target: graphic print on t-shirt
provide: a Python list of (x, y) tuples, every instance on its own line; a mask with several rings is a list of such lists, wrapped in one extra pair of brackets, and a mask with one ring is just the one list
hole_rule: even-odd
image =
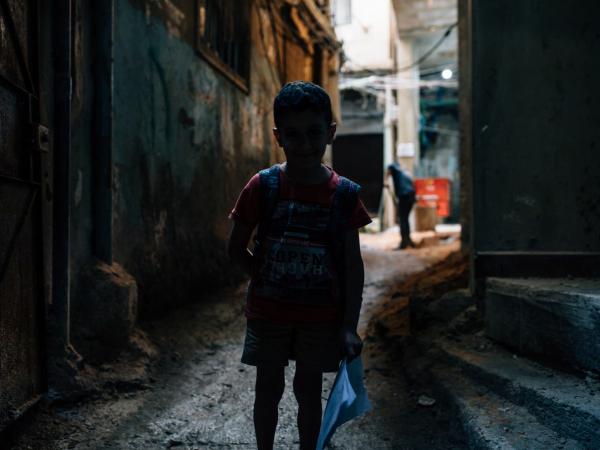
[(303, 203), (291, 200), (279, 200), (275, 208), (265, 238), (265, 242), (261, 243), (261, 250), (263, 257), (263, 263), (253, 288), (253, 293), (260, 297), (289, 302), (316, 305), (329, 305), (332, 301), (332, 260), (328, 242), (329, 238), (328, 227), (330, 216), (330, 209), (319, 204)]

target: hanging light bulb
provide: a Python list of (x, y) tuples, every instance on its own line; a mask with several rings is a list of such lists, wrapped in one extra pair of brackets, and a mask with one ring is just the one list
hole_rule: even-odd
[(453, 71), (450, 69), (444, 69), (441, 74), (442, 78), (446, 80), (447, 80), (451, 79), (453, 75)]

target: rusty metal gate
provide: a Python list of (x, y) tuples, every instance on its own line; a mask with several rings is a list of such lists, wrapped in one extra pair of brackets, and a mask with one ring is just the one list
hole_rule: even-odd
[(45, 388), (43, 348), (44, 315), (42, 261), (42, 228), (40, 200), (40, 151), (47, 150), (47, 131), (37, 124), (39, 116), (37, 29), (37, 1), (0, 0), (0, 431), (38, 398)]

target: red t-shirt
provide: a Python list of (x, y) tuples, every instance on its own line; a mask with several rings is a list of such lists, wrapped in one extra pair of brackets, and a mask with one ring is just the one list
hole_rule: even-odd
[[(341, 303), (333, 294), (330, 302), (316, 306), (308, 302), (280, 301), (265, 297), (251, 289), (248, 294), (246, 308), (246, 317), (266, 320), (279, 323), (327, 323), (336, 322), (341, 319)], [(339, 177), (332, 169), (330, 178), (325, 182), (313, 185), (304, 185), (291, 183), (283, 170), (280, 170), (279, 198), (277, 210), (288, 211), (290, 207), (300, 211), (307, 211), (304, 220), (319, 221), (318, 211), (321, 210), (325, 214), (330, 207), (337, 187), (339, 183)], [(229, 217), (253, 229), (257, 226), (260, 218), (260, 176), (255, 174), (241, 192), (236, 204)], [(348, 227), (355, 229), (367, 225), (371, 220), (361, 200), (359, 200), (349, 219)]]

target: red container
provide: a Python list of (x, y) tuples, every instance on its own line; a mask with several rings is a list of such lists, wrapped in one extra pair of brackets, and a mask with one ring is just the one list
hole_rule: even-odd
[(435, 207), (439, 217), (448, 217), (450, 213), (450, 180), (446, 178), (419, 178), (414, 181), (417, 200), (417, 204), (421, 206), (425, 206)]

